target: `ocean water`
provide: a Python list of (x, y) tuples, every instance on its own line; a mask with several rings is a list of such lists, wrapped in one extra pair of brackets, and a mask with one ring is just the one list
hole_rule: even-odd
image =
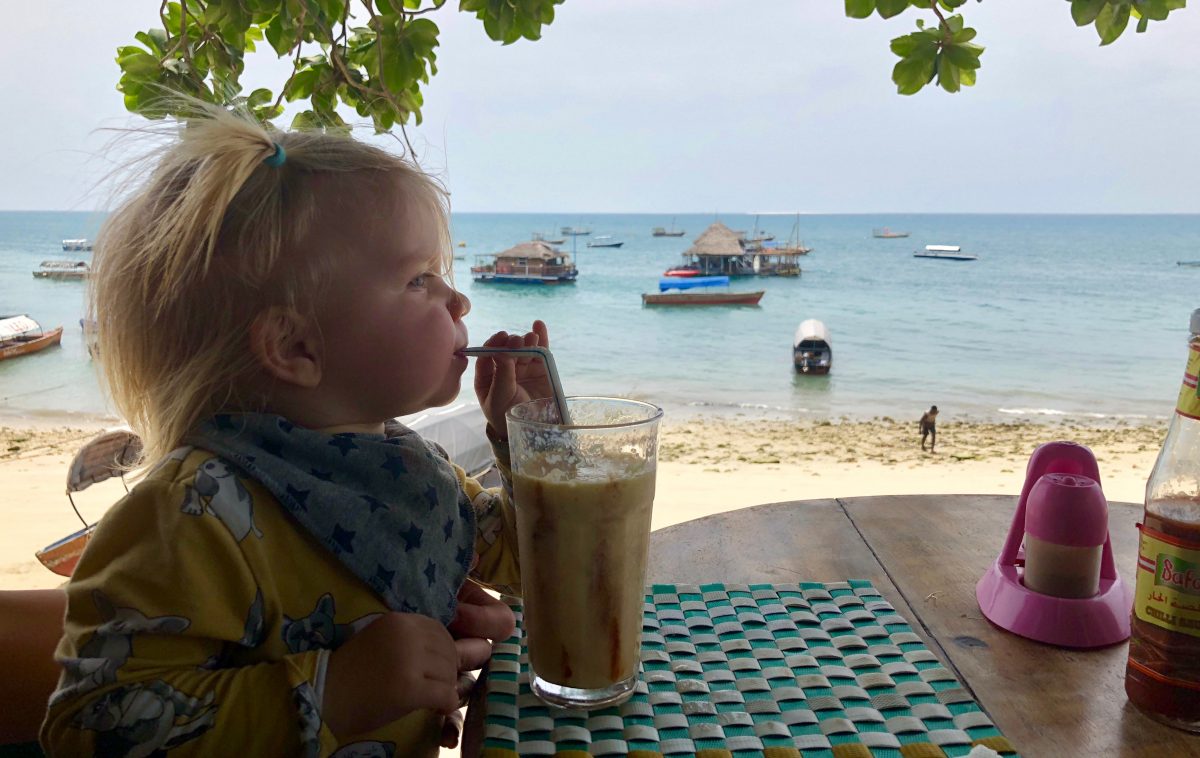
[[(1200, 216), (920, 215), (801, 215), (798, 233), (813, 252), (802, 259), (802, 277), (735, 279), (734, 289), (766, 289), (760, 307), (679, 308), (643, 307), (639, 294), (656, 290), (658, 277), (714, 218), (714, 214), (454, 214), (456, 282), (474, 304), (467, 321), (475, 345), (497, 329), (525, 330), (535, 317), (547, 321), (559, 371), (569, 394), (615, 394), (649, 399), (677, 414), (741, 412), (808, 419), (885, 416), (916, 419), (931, 403), (939, 405), (943, 420), (1075, 418), (1143, 420), (1169, 416), (1184, 366), (1189, 312), (1200, 305), (1200, 268), (1177, 267), (1176, 261), (1200, 259)], [(91, 256), (61, 252), (61, 239), (96, 236), (101, 214), (0, 212), (0, 314), (27, 313), (47, 327), (65, 326), (62, 347), (0, 363), (0, 416), (57, 420), (110, 414), (87, 354), (81, 329), (85, 284), (35, 279), (30, 273), (43, 259)], [(551, 287), (477, 284), (469, 276), (475, 256), (498, 252), (539, 232), (555, 235), (565, 225), (584, 226), (625, 241), (621, 249), (586, 248), (589, 237), (568, 238), (563, 249), (574, 253), (580, 273), (576, 284)], [(829, 377), (796, 376), (791, 363), (792, 338), (800, 320), (817, 317), (829, 327), (835, 354)], [(784, 241), (797, 221), (795, 216), (721, 214), (719, 218), (733, 229), (764, 229)], [(956, 244), (980, 257), (975, 263), (915, 259), (911, 253), (927, 244)], [(912, 233), (907, 239), (874, 239), (870, 229), (883, 226)], [(653, 238), (651, 227), (673, 225), (688, 232), (683, 238)]]

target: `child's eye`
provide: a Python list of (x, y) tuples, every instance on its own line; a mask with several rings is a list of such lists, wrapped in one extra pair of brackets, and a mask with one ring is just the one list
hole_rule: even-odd
[(424, 288), (427, 284), (429, 274), (420, 274), (408, 282), (410, 287)]

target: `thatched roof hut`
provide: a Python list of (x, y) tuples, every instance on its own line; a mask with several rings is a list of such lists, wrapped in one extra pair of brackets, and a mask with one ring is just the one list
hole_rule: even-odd
[(551, 260), (557, 258), (570, 258), (562, 251), (544, 242), (538, 241), (531, 241), (517, 244), (513, 247), (500, 253), (496, 254), (497, 258), (524, 258), (534, 260)]
[(694, 255), (701, 256), (740, 256), (743, 252), (737, 233), (733, 231), (721, 222), (717, 221), (712, 224), (696, 238), (692, 247), (685, 251), (684, 256)]

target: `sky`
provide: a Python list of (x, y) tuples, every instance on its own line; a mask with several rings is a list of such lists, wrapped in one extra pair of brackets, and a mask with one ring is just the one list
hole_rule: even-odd
[[(1074, 27), (1067, 2), (988, 0), (961, 8), (985, 50), (977, 85), (953, 96), (931, 86), (914, 96), (898, 96), (891, 78), (890, 39), (915, 30), (915, 9), (889, 20), (845, 18), (843, 0), (566, 0), (540, 41), (503, 46), (486, 38), (480, 22), (451, 3), (431, 16), (442, 28), (437, 74), (426, 89), (423, 125), (409, 131), (421, 163), (447, 182), (455, 212), (652, 213), (791, 211), (822, 213), (1197, 213), (1200, 202), (1200, 8), (1183, 9), (1139, 36), (1131, 28), (1114, 44), (1101, 49), (1094, 29)], [(14, 7), (12, 37), (0, 50), (0, 87), (6, 107), (0, 130), (0, 210), (93, 210), (110, 204), (105, 127), (134, 125), (116, 90), (115, 48), (157, 23), (157, 0), (51, 1)], [(288, 71), (271, 53), (250, 60), (244, 84), (279, 88)]]

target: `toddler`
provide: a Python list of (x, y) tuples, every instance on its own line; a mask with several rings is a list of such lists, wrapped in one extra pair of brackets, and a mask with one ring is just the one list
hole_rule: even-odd
[[(98, 240), (90, 304), (97, 322), (104, 377), (117, 408), (143, 440), (151, 472), (103, 517), (69, 584), (65, 634), (55, 656), (64, 669), (41, 732), (42, 745), (51, 755), (433, 755), (457, 738), (447, 719), (460, 706), (459, 674), (486, 662), (491, 643), (513, 630), (512, 613), (472, 581), (516, 595), (519, 581), (514, 521), (507, 493), (487, 491), (433, 445), (391, 419), (454, 400), (464, 371), (468, 300), (448, 282), (451, 261), (445, 193), (412, 164), (345, 136), (268, 131), (248, 117), (213, 108), (186, 122), (157, 157), (144, 186), (110, 217)], [(504, 355), (477, 359), (475, 386), (503, 479), (508, 482), (504, 413), (514, 404), (551, 393), (544, 365)], [(484, 343), (494, 346), (548, 345), (547, 327), (538, 320), (525, 335), (498, 332)]]

